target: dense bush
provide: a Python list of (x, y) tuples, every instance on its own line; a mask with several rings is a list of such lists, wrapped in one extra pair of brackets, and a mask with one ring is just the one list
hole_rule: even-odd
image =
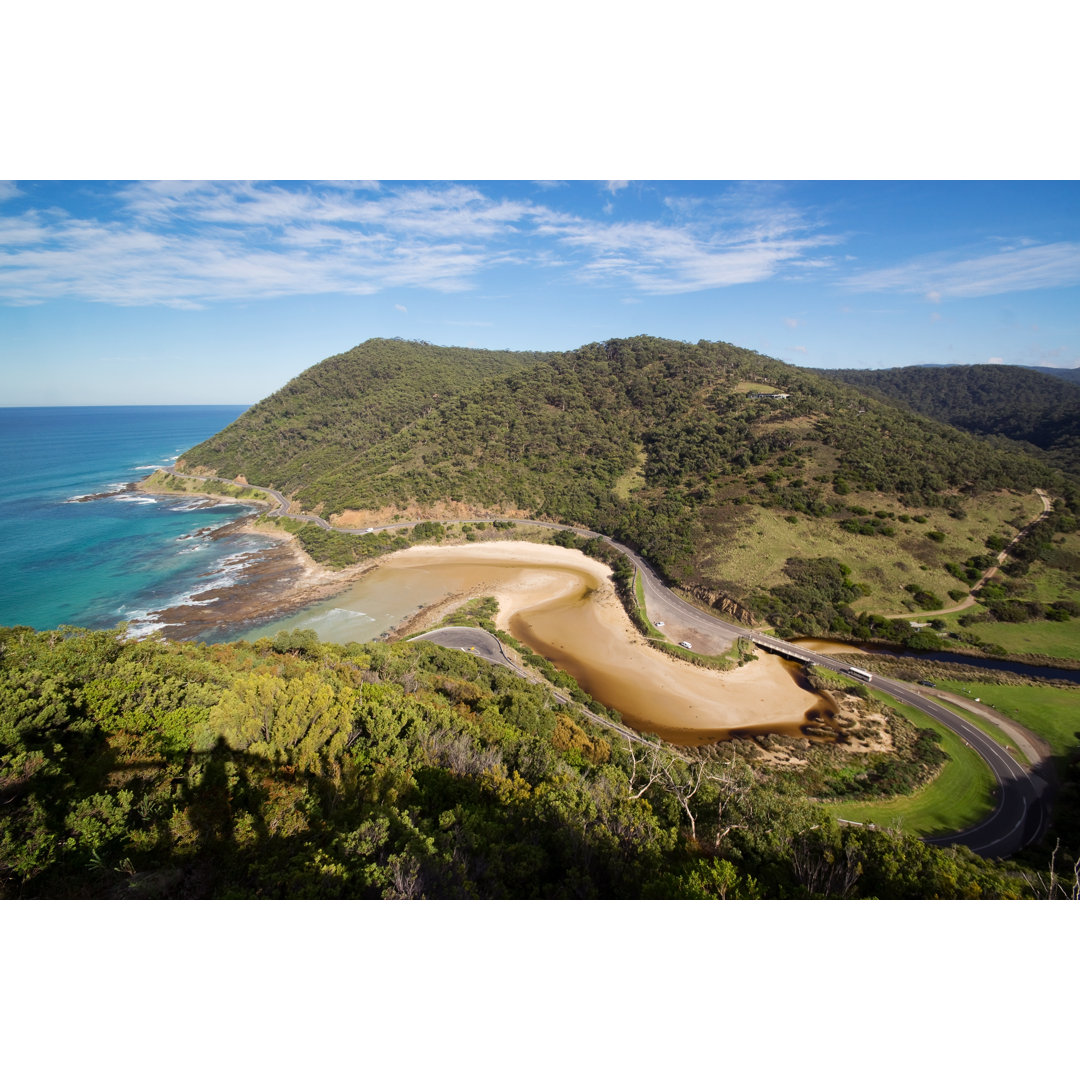
[[(548, 690), (469, 655), (424, 643), (330, 646), (301, 631), (258, 642), (210, 646), (122, 640), (117, 632), (0, 630), (0, 895), (6, 898), (465, 898), (967, 896), (1024, 896), (1027, 884), (1015, 874), (961, 852), (938, 852), (904, 836), (843, 831), (783, 776), (752, 768), (730, 750), (676, 756), (657, 742), (631, 745), (551, 697)], [(826, 869), (837, 862), (857, 872), (834, 876)], [(883, 783), (898, 779), (881, 763)]]

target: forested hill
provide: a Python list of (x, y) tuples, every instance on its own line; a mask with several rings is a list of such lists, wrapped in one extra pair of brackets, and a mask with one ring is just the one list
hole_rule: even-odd
[(338, 467), (439, 406), (448, 396), (482, 386), (485, 381), (528, 367), (548, 354), (438, 347), (422, 342), (373, 338), (351, 350), (318, 363), (248, 410), (243, 416), (187, 455), (188, 463), (209, 463), (223, 475), (246, 474), (248, 479), (289, 491), (302, 489), (318, 477)]
[(1080, 367), (1068, 369), (1034, 365), (1021, 365), (1024, 369), (1047, 375), (1060, 380), (1075, 384), (1080, 384)]
[(965, 366), (917, 366), (880, 370), (836, 370), (827, 374), (857, 388), (875, 391), (924, 415), (983, 436), (999, 435), (1024, 444), (1025, 449), (1041, 451), (1051, 463), (1080, 476), (1080, 385), (1043, 372), (1007, 365), (973, 365)]
[[(332, 516), (351, 509), (392, 512), (452, 500), (476, 508), (589, 525), (625, 540), (650, 556), (675, 582), (731, 590), (737, 587), (722, 558), (756, 506), (787, 517), (832, 518), (839, 525), (865, 514), (866, 492), (888, 495), (898, 509), (948, 506), (993, 490), (1054, 486), (1052, 471), (1029, 456), (992, 447), (971, 436), (815, 373), (721, 342), (688, 343), (643, 337), (592, 344), (563, 354), (484, 353), (405, 342), (372, 341), (309, 369), (222, 432), (185, 455), (182, 463), (286, 491), (302, 505)], [(787, 397), (761, 397), (772, 390)]]

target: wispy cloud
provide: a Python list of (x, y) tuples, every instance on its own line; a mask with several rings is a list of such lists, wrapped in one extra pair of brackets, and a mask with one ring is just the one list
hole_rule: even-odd
[(538, 223), (538, 231), (555, 236), (561, 244), (586, 253), (586, 260), (575, 273), (579, 280), (593, 284), (627, 282), (644, 292), (658, 294), (689, 292), (767, 280), (810, 250), (839, 242), (838, 238), (813, 229), (800, 213), (785, 205), (765, 205), (756, 200), (740, 205), (726, 200), (685, 202), (680, 205), (678, 219), (672, 222), (642, 221), (610, 223), (553, 214)]
[(408, 310), (406, 306), (401, 304), (395, 304), (394, 306), (396, 310), (403, 313), (407, 313)]
[(855, 291), (898, 292), (924, 295), (933, 304), (946, 299), (967, 298), (1074, 285), (1080, 282), (1080, 243), (1060, 242), (1009, 247), (985, 255), (961, 257), (944, 253), (910, 261), (896, 266), (863, 272), (846, 278), (844, 284)]
[[(653, 219), (614, 221), (597, 208), (594, 217), (554, 210), (540, 201), (492, 196), (474, 185), (452, 183), (387, 186), (347, 182), (302, 185), (243, 182), (158, 181), (110, 187), (95, 205), (95, 216), (43, 205), (0, 216), (0, 302), (30, 304), (65, 298), (127, 306), (157, 304), (193, 308), (216, 302), (331, 293), (361, 295), (401, 286), (455, 292), (476, 288), (485, 272), (513, 268), (554, 271), (570, 281), (597, 286), (616, 286), (650, 294), (682, 293), (766, 280), (838, 239), (822, 232), (803, 212), (783, 204), (771, 188), (747, 185), (719, 198), (658, 201)], [(618, 180), (605, 186), (613, 194), (627, 185)]]
[(20, 192), (15, 182), (7, 180), (0, 180), (0, 201), (4, 201), (18, 196)]
[[(115, 211), (98, 219), (78, 218), (60, 210), (33, 210), (0, 220), (0, 298), (16, 305), (68, 298), (123, 305), (201, 306), (219, 300), (242, 300), (320, 293), (364, 294), (395, 286), (416, 286), (447, 292), (467, 290), (485, 266), (510, 256), (506, 246), (515, 243), (515, 227), (530, 210), (529, 204), (491, 199), (468, 187), (410, 188), (388, 193), (338, 185), (297, 189), (247, 183), (152, 182), (127, 185), (118, 192)], [(497, 251), (488, 246), (492, 238), (502, 241)]]

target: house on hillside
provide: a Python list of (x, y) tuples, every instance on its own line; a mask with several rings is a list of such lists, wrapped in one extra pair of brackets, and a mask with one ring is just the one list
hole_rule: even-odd
[(751, 398), (781, 400), (785, 400), (789, 398), (789, 394), (785, 392), (773, 392), (769, 393), (757, 392), (750, 392), (747, 396)]

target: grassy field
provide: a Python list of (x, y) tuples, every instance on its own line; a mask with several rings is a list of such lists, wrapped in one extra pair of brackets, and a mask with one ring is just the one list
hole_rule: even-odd
[(937, 686), (973, 698), (977, 697), (984, 703), (1011, 717), (1046, 740), (1056, 755), (1065, 755), (1080, 742), (1080, 686), (1075, 689), (1049, 686), (1017, 686), (960, 682), (938, 679)]
[[(986, 553), (985, 539), (993, 533), (1014, 535), (1009, 520), (1032, 518), (1042, 506), (1036, 495), (1020, 496), (1006, 492), (983, 496), (966, 503), (967, 517), (956, 521), (943, 509), (917, 511), (928, 520), (919, 523), (896, 499), (876, 493), (859, 493), (846, 498), (848, 504), (897, 515), (887, 521), (896, 531), (895, 537), (854, 535), (840, 529), (836, 521), (797, 514), (792, 522), (778, 510), (743, 506), (745, 515), (733, 544), (728, 541), (702, 553), (702, 561), (712, 575), (744, 587), (744, 593), (785, 583), (783, 568), (786, 558), (833, 556), (852, 568), (852, 579), (870, 586), (871, 594), (852, 603), (854, 610), (893, 614), (904, 611), (910, 596), (903, 587), (911, 582), (935, 594), (949, 607), (948, 590), (966, 587), (943, 568), (946, 562), (963, 563), (969, 556)], [(945, 533), (945, 540), (938, 544), (926, 536), (931, 530)], [(910, 517), (908, 523), (899, 520), (901, 514)]]
[(248, 500), (269, 501), (270, 497), (249, 487), (216, 480), (194, 480), (173, 476), (157, 470), (138, 485), (141, 490), (174, 494), (201, 494)]
[[(986, 642), (1000, 646), (1010, 653), (1039, 655), (1080, 660), (1080, 618), (1062, 622), (1038, 620), (1022, 623), (978, 623), (967, 628)], [(996, 580), (1010, 585), (1010, 594), (1024, 601), (1037, 601), (1047, 605), (1059, 600), (1076, 600), (1080, 594), (1080, 536), (1070, 534), (1054, 544), (1051, 565), (1041, 560), (1033, 564), (1027, 575), (1019, 580), (1000, 574)], [(958, 614), (943, 616), (950, 630), (961, 629)], [(967, 611), (978, 614), (987, 610), (981, 605), (976, 605)]]
[(634, 586), (638, 611), (641, 618), (649, 629), (649, 636), (661, 640), (666, 640), (666, 636), (658, 629), (653, 624), (649, 618), (647, 612), (642, 579), (640, 574), (635, 571)]
[(875, 694), (919, 727), (929, 727), (941, 734), (943, 748), (950, 758), (935, 781), (912, 795), (869, 801), (848, 801), (824, 805), (837, 818), (882, 826), (897, 826), (922, 837), (953, 832), (975, 823), (990, 813), (995, 805), (993, 777), (985, 763), (953, 733), (920, 712), (902, 705), (887, 695)]
[(617, 479), (613, 488), (615, 495), (625, 499), (629, 498), (632, 492), (637, 490), (644, 486), (645, 480), (644, 468), (646, 463), (646, 455), (643, 447), (639, 444), (637, 450), (637, 464)]
[(1036, 621), (1024, 623), (981, 623), (966, 628), (983, 641), (1000, 646), (1011, 654), (1031, 654), (1068, 659), (1080, 659), (1080, 620), (1074, 619), (1067, 622)]

